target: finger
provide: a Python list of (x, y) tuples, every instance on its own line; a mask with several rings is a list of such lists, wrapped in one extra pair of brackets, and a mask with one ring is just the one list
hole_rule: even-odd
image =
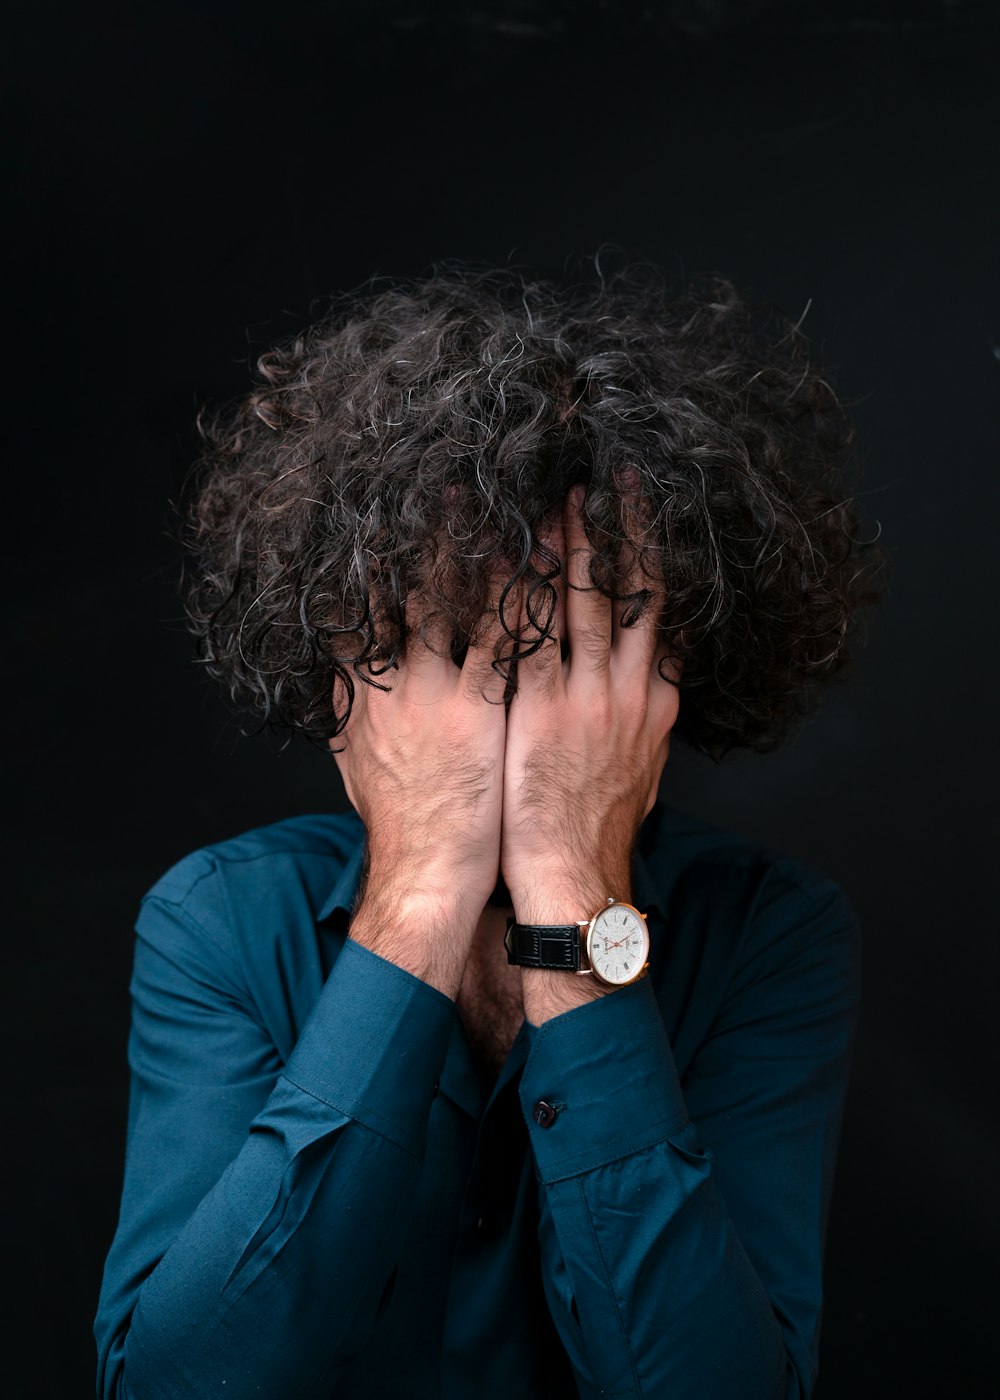
[(564, 532), (566, 551), (567, 586), (566, 599), (566, 627), (569, 644), (569, 681), (591, 681), (607, 674), (609, 668), (613, 636), (611, 599), (591, 583), (589, 565), (593, 552), (584, 527), (584, 487), (578, 485), (569, 493), (564, 508)]
[[(452, 625), (446, 613), (439, 607), (433, 607), (421, 590), (413, 590), (408, 593), (403, 606), (405, 639), (398, 683), (405, 684), (408, 695), (418, 702), (432, 703), (454, 684), (455, 668), (451, 653)], [(396, 685), (387, 672), (386, 680)]]
[[(561, 512), (556, 522), (543, 536), (546, 546), (559, 559), (560, 573), (550, 581), (555, 590), (556, 598), (551, 628), (551, 633), (558, 643), (561, 659), (565, 661), (568, 651), (568, 640), (566, 602), (567, 591), (565, 523)], [(545, 572), (550, 572), (553, 561), (546, 560), (545, 565)]]
[(511, 634), (516, 632), (521, 616), (520, 584), (511, 580), (512, 569), (504, 562), (495, 566), (491, 578), (491, 611), (479, 624), (470, 638), (462, 667), (462, 678), (468, 695), (496, 703), (506, 697), (506, 684), (504, 675), (496, 670), (494, 664), (497, 641), (505, 640), (501, 655), (509, 656), (513, 650), (514, 642)]
[[(625, 489), (622, 499), (622, 518), (626, 552), (632, 559), (624, 590), (626, 597), (624, 601), (616, 603), (613, 611), (612, 668), (623, 681), (646, 679), (662, 651), (659, 633), (659, 624), (666, 598), (663, 587), (643, 570), (640, 560), (642, 548), (653, 543), (653, 514), (639, 488), (637, 473), (631, 467), (624, 473)], [(637, 617), (641, 607), (645, 610)]]
[(564, 571), (565, 541), (562, 519), (558, 518), (539, 533), (538, 540), (544, 550), (534, 550), (532, 558), (541, 577), (522, 581), (520, 593), (520, 640), (517, 679), (518, 695), (523, 691), (551, 697), (563, 686), (563, 670), (561, 650), (561, 629), (565, 628), (565, 592)]

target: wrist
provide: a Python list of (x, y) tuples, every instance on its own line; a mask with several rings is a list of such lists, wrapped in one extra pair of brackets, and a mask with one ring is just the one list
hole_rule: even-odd
[(591, 974), (583, 975), (557, 970), (523, 967), (522, 972), (522, 997), (525, 1017), (532, 1025), (539, 1026), (554, 1017), (601, 998), (616, 988), (602, 982)]
[(404, 903), (413, 905), (439, 907), (446, 912), (454, 910), (459, 915), (464, 909), (471, 914), (474, 924), (491, 891), (483, 889), (483, 881), (473, 878), (473, 872), (463, 868), (460, 859), (447, 857), (420, 858), (412, 852), (373, 845), (369, 839), (361, 881), (359, 905), (374, 900), (397, 907)]
[(578, 884), (536, 885), (530, 890), (511, 891), (511, 901), (515, 919), (519, 924), (566, 925), (589, 921), (606, 903), (610, 897), (625, 902), (631, 903), (631, 872), (627, 870), (624, 874), (595, 880), (592, 875), (580, 880)]
[(391, 889), (382, 888), (377, 895), (366, 896), (350, 924), (349, 937), (370, 951), (433, 986), (454, 1001), (458, 996), (476, 925), (475, 917), (459, 901), (401, 893), (396, 897)]
[[(567, 882), (534, 885), (530, 891), (523, 888), (511, 893), (515, 921), (521, 925), (580, 925), (581, 965), (586, 968), (583, 946), (587, 935), (587, 924), (607, 903), (612, 896), (620, 902), (632, 903), (631, 873), (627, 866), (616, 875), (588, 876), (574, 888)], [(576, 972), (561, 968), (543, 968), (522, 966), (522, 994), (526, 1019), (537, 1026), (556, 1016), (600, 998), (618, 987), (592, 972)]]

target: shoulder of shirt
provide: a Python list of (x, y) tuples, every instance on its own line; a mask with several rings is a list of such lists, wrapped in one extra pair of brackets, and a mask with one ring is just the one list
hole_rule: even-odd
[[(832, 1059), (843, 1054), (854, 1033), (862, 997), (864, 957), (861, 924), (853, 903), (838, 880), (809, 862), (779, 853), (762, 841), (736, 833), (664, 804), (642, 845), (646, 865), (665, 906), (667, 925), (671, 928), (670, 955), (661, 959), (653, 980), (667, 1023), (688, 1055), (721, 1027), (745, 1027), (752, 1038), (754, 1027), (779, 1025), (809, 1035), (815, 1050)], [(677, 1014), (675, 983), (688, 988), (683, 1013)]]
[(191, 852), (168, 869), (145, 894), (141, 904), (169, 905), (205, 932), (223, 937), (237, 907), (293, 899), (306, 905), (314, 916), (326, 899), (341, 869), (356, 851), (365, 831), (359, 817), (353, 811), (341, 814), (313, 814), (293, 817), (250, 830)]
[(802, 860), (781, 854), (761, 841), (736, 832), (661, 801), (650, 815), (650, 829), (643, 839), (647, 862), (658, 870), (663, 870), (669, 882), (691, 866), (706, 863), (792, 885), (808, 898), (826, 897), (837, 891), (844, 893), (841, 885), (826, 872)]
[(651, 813), (649, 834), (642, 833), (646, 864), (666, 902), (696, 899), (725, 905), (742, 927), (740, 957), (747, 958), (767, 944), (789, 957), (792, 945), (838, 942), (842, 952), (852, 963), (860, 959), (860, 920), (855, 906), (842, 884), (825, 871), (801, 859), (779, 853), (764, 842), (730, 830), (662, 802)]

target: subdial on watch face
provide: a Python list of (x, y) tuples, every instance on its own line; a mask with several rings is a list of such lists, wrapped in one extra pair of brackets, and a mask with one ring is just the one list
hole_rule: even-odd
[(620, 984), (630, 982), (646, 963), (648, 954), (648, 935), (645, 922), (630, 906), (613, 905), (600, 913), (594, 924), (589, 943), (589, 954), (593, 970), (607, 982)]

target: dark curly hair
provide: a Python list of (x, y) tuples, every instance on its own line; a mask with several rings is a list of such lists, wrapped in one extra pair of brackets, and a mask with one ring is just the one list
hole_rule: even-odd
[[(627, 591), (635, 562), (667, 596), (657, 625), (666, 648), (683, 665), (676, 736), (717, 760), (736, 746), (767, 752), (813, 709), (817, 685), (846, 666), (863, 604), (876, 601), (884, 556), (874, 540), (862, 541), (857, 504), (845, 485), (855, 434), (845, 407), (816, 363), (801, 330), (773, 308), (752, 306), (723, 278), (704, 278), (671, 299), (654, 267), (633, 263), (592, 285), (563, 288), (516, 272), (447, 260), (422, 279), (379, 286), (377, 277), (339, 301), (299, 337), (258, 359), (259, 384), (242, 402), (198, 418), (205, 449), (182, 532), (191, 557), (186, 603), (203, 662), (240, 708), (325, 744), (345, 727), (355, 695), (352, 675), (371, 685), (405, 652), (407, 596), (414, 588), (446, 631), (455, 660), (496, 610), (490, 575), (497, 566), (528, 588), (534, 631), (527, 640), (505, 624), (493, 665), (516, 688), (516, 658), (536, 651), (551, 626), (559, 561), (537, 538), (575, 482), (586, 483), (585, 522), (594, 553), (590, 583), (626, 605), (623, 626), (643, 615), (653, 590)], [(643, 542), (629, 538), (622, 501), (629, 484), (638, 485), (651, 525)]]

